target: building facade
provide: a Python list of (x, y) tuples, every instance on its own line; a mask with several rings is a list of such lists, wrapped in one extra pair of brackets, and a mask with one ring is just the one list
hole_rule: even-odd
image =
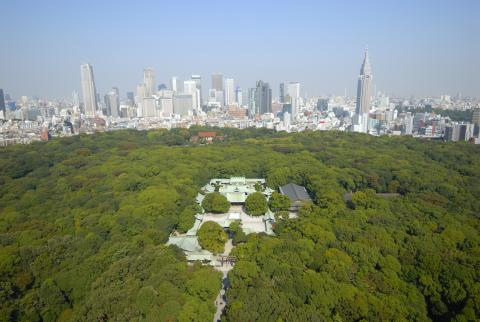
[(145, 97), (149, 97), (153, 96), (156, 92), (155, 79), (155, 73), (153, 69), (151, 68), (148, 68), (144, 69), (144, 75), (145, 93)]
[(3, 89), (0, 88), (0, 117), (4, 117), (2, 118), (6, 119), (6, 107), (4, 95)]
[(355, 130), (358, 132), (362, 132), (366, 133), (368, 130), (368, 123), (369, 113), (371, 106), (372, 75), (371, 65), (369, 61), (368, 50), (366, 50), (363, 62), (361, 67), (360, 74), (358, 79), (357, 88), (356, 111), (355, 113), (356, 119), (355, 125), (357, 126)]
[(88, 117), (94, 117), (96, 114), (97, 106), (97, 93), (94, 78), (93, 69), (90, 64), (83, 64), (80, 66), (81, 74), (81, 81), (83, 97), (85, 114)]
[(224, 90), (224, 86), (223, 75), (219, 73), (214, 73), (216, 74), (212, 74), (212, 89), (214, 89), (217, 91), (222, 91)]
[(232, 78), (228, 78), (226, 79), (225, 80), (225, 105), (228, 106), (233, 105), (235, 102), (235, 98), (234, 79)]
[(268, 83), (266, 83), (261, 80), (259, 80), (256, 85), (255, 92), (255, 109), (257, 113), (254, 114), (262, 114), (271, 113), (272, 111), (272, 92), (270, 87)]

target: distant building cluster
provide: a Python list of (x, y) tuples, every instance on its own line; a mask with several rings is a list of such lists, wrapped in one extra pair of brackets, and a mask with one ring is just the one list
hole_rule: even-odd
[[(241, 128), (260, 127), (290, 132), (309, 130), (332, 130), (360, 132), (375, 135), (410, 135), (424, 138), (479, 143), (480, 99), (445, 95), (435, 98), (410, 98), (390, 97), (381, 92), (377, 92), (373, 84), (373, 74), (368, 54), (366, 50), (358, 79), (356, 97), (339, 96), (307, 97), (302, 95), (300, 81), (285, 81), (280, 84), (278, 97), (273, 97), (270, 84), (259, 79), (253, 87), (241, 89), (232, 78), (226, 78), (220, 73), (211, 74), (210, 88), (206, 88), (201, 75), (195, 75), (183, 80), (175, 76), (171, 78), (169, 84), (157, 84), (155, 72), (152, 68), (144, 68), (143, 79), (136, 87), (135, 91), (127, 91), (123, 97), (118, 87), (114, 86), (102, 96), (97, 91), (93, 68), (90, 64), (81, 64), (80, 69), (81, 95), (75, 90), (70, 100), (47, 100), (23, 96), (16, 100), (0, 89), (0, 146), (15, 144), (25, 144), (58, 136), (65, 136), (128, 128), (141, 129), (188, 127), (195, 125)], [(470, 112), (470, 117), (458, 120), (449, 116), (453, 112)]]

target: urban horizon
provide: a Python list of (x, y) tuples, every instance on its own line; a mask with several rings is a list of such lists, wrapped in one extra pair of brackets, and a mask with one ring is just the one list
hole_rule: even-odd
[[(470, 99), (475, 99), (480, 98), (480, 93), (477, 95), (466, 95), (460, 91), (447, 90), (436, 93), (416, 94), (412, 93), (408, 94), (399, 94), (394, 90), (387, 90), (373, 82), (373, 93), (380, 92), (393, 98), (438, 98), (445, 95), (452, 96), (457, 96)], [(77, 88), (73, 88), (70, 92), (63, 95), (55, 96), (50, 96), (39, 94), (19, 93), (15, 93), (8, 90), (8, 86), (2, 86), (6, 95), (8, 94), (11, 99), (20, 99), (22, 96), (41, 100), (54, 101), (64, 101), (71, 102), (73, 92), (81, 92), (81, 81), (79, 80)], [(302, 96), (306, 98), (319, 97), (332, 97), (339, 96), (349, 98), (357, 97), (356, 89), (351, 85), (356, 83), (356, 79), (352, 78), (349, 85), (344, 87), (343, 91), (335, 92), (328, 92), (319, 90), (312, 93), (302, 89)], [(193, 76), (200, 75), (202, 82), (208, 84), (211, 76), (215, 74), (219, 74), (225, 77), (236, 79), (234, 75), (226, 74), (219, 71), (214, 71), (203, 77), (203, 75), (193, 73), (189, 74), (179, 74), (171, 75), (169, 79), (164, 76), (158, 81), (158, 85), (169, 85), (173, 76), (180, 80), (188, 80)], [(306, 85), (301, 79), (290, 79), (286, 78), (282, 81), (275, 83), (269, 81), (268, 77), (261, 77), (256, 80), (250, 82), (245, 86), (235, 85), (244, 88), (248, 88), (254, 85), (256, 81), (261, 80), (272, 85), (273, 99), (278, 99), (280, 95), (279, 88), (284, 81), (294, 81)], [(98, 91), (100, 93), (106, 93), (113, 88), (118, 88), (121, 94), (120, 97), (125, 99), (128, 92), (135, 92), (135, 86), (125, 89), (114, 84), (110, 86), (104, 85), (97, 87), (103, 89)], [(95, 66), (87, 62), (82, 62), (79, 66), (86, 64), (92, 66), (96, 76)], [(143, 69), (151, 69), (156, 73), (156, 69), (146, 65)], [(142, 74), (140, 70), (138, 79), (141, 79)], [(97, 83), (103, 83), (97, 81), (100, 77), (95, 77)]]
[(235, 84), (235, 78), (226, 78), (220, 73), (211, 74), (210, 82), (199, 75), (193, 75), (183, 80), (174, 76), (167, 84), (156, 82), (156, 72), (151, 68), (143, 69), (143, 79), (138, 82), (134, 91), (126, 91), (122, 100), (118, 87), (113, 87), (103, 95), (98, 92), (93, 67), (89, 64), (80, 65), (81, 92), (74, 91), (69, 102), (43, 101), (22, 96), (18, 103), (0, 89), (0, 114), (4, 122), (1, 127), (2, 139), (0, 145), (27, 143), (39, 140), (47, 140), (55, 136), (66, 136), (127, 128), (136, 129), (147, 129), (189, 127), (193, 125), (240, 128), (261, 127), (290, 132), (300, 132), (306, 130), (333, 130), (366, 133), (376, 136), (385, 135), (410, 135), (430, 139), (450, 141), (468, 141), (476, 144), (480, 143), (479, 135), (480, 117), (480, 100), (460, 96), (443, 95), (438, 98), (395, 98), (375, 89), (374, 74), (369, 55), (366, 48), (357, 80), (357, 91), (354, 99), (344, 96), (308, 97), (302, 94), (302, 83), (295, 81), (280, 82), (278, 98), (274, 98), (270, 84), (261, 80), (257, 81), (254, 87), (242, 88)]

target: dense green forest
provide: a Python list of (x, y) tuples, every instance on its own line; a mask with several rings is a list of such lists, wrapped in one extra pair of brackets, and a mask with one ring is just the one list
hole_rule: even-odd
[[(474, 145), (421, 141), (405, 137), (382, 137), (336, 132), (278, 133), (263, 129), (222, 129), (225, 140), (206, 145), (189, 143), (199, 128), (151, 131), (121, 131), (77, 136), (24, 146), (11, 146), (0, 150), (0, 321), (211, 321), (215, 310), (214, 299), (221, 286), (220, 274), (209, 267), (187, 265), (183, 253), (174, 246), (164, 246), (169, 234), (175, 228), (184, 231), (191, 226), (196, 208), (195, 197), (200, 187), (214, 177), (244, 176), (265, 178), (272, 189), (292, 181), (305, 186), (315, 202), (302, 208), (298, 219), (280, 219), (274, 229), (277, 236), (255, 235), (244, 236), (234, 226), (237, 262), (229, 277), (232, 286), (227, 291), (228, 304), (223, 318), (227, 321), (405, 321), (471, 321), (480, 319), (480, 149)], [(397, 192), (401, 196), (385, 199), (374, 192)], [(354, 192), (351, 202), (345, 203), (344, 194)]]

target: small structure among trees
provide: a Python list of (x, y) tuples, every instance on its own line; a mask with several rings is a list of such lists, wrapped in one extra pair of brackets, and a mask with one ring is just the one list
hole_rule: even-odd
[(291, 202), (290, 206), (288, 210), (294, 212), (298, 211), (301, 206), (306, 203), (313, 202), (309, 195), (305, 187), (298, 185), (294, 183), (289, 183), (279, 188), (280, 193), (284, 195), (288, 196)]

